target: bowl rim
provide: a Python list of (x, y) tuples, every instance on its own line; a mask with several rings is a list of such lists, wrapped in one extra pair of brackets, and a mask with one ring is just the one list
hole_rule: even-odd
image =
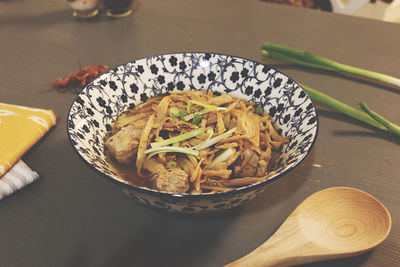
[[(66, 122), (67, 134), (71, 145), (82, 161), (102, 176), (127, 189), (133, 190), (152, 195), (165, 198), (175, 199), (180, 198), (187, 198), (197, 200), (224, 197), (228, 197), (232, 195), (254, 191), (271, 183), (277, 180), (288, 173), (300, 164), (310, 153), (316, 142), (319, 132), (319, 118), (317, 110), (308, 93), (304, 90), (302, 86), (289, 76), (268, 64), (266, 64), (247, 58), (223, 53), (213, 52), (193, 52), (185, 51), (183, 52), (177, 52), (156, 54), (131, 60), (114, 67), (96, 78), (82, 89), (72, 102), (68, 111)], [(315, 134), (311, 144), (306, 154), (302, 155), (301, 158), (290, 167), (283, 171), (263, 181), (234, 189), (228, 191), (212, 193), (192, 194), (188, 193), (180, 194), (173, 193), (137, 186), (122, 179), (117, 179), (103, 172), (98, 169), (85, 159), (77, 149), (72, 140), (69, 129), (70, 115), (71, 111), (77, 100), (85, 89), (103, 76), (107, 75), (117, 68), (127, 64), (153, 57), (164, 56), (181, 55), (184, 54), (207, 54), (225, 56), (241, 59), (257, 64), (264, 65), (285, 76), (295, 83), (296, 85), (300, 87), (309, 99), (312, 106), (314, 108), (316, 121)]]

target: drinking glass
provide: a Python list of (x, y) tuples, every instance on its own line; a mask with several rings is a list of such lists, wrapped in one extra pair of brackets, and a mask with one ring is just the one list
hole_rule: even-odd
[(73, 16), (81, 18), (88, 18), (96, 16), (99, 12), (100, 6), (100, 0), (66, 0), (69, 4), (73, 11)]
[(111, 17), (122, 17), (129, 16), (132, 12), (132, 4), (133, 0), (105, 0), (104, 3), (104, 7), (106, 11), (106, 14)]

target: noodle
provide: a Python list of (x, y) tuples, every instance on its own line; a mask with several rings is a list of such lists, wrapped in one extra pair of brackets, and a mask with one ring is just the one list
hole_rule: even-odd
[(141, 136), (138, 148), (136, 164), (138, 175), (143, 176), (142, 171), (141, 173), (142, 167), (146, 159), (145, 156), (145, 151), (149, 143), (149, 136), (153, 126), (154, 116), (154, 114), (152, 114), (149, 119), (143, 132)]
[[(172, 183), (179, 179), (188, 184), (186, 191), (171, 191), (161, 188), (154, 189), (176, 193), (201, 193), (222, 192), (263, 181), (273, 175), (276, 162), (282, 145), (288, 142), (289, 138), (281, 136), (273, 126), (271, 118), (267, 113), (259, 114), (257, 106), (253, 103), (233, 98), (225, 93), (215, 97), (211, 91), (207, 93), (195, 91), (174, 92), (166, 96), (153, 98), (120, 116), (114, 124), (110, 134), (116, 134), (123, 126), (132, 125), (142, 132), (138, 142), (137, 153), (134, 159), (137, 173), (143, 179), (163, 179), (162, 173), (168, 173)], [(169, 145), (163, 146), (167, 141)]]

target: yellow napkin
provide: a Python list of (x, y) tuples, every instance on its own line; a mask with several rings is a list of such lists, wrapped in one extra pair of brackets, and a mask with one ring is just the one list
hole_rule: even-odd
[(56, 123), (56, 118), (52, 110), (47, 110), (21, 106), (0, 103), (0, 177), (8, 171), (38, 140), (42, 138), (45, 133)]

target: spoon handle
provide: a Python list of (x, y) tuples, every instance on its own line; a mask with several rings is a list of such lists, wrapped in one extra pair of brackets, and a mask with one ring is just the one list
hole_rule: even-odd
[(281, 226), (267, 241), (245, 256), (226, 266), (261, 266), (265, 267), (272, 266), (290, 266), (324, 260), (353, 256), (366, 252), (381, 243), (389, 234), (391, 227), (391, 216), (385, 207), (374, 197), (362, 191), (356, 189), (343, 187), (333, 187), (315, 193), (303, 201), (292, 213)]
[(248, 254), (241, 258), (224, 266), (227, 267), (261, 267), (287, 266), (291, 266), (283, 261), (283, 255), (280, 255), (278, 246), (275, 250), (274, 244), (268, 245), (264, 244)]
[(288, 266), (309, 262), (311, 260), (307, 257), (301, 257), (311, 249), (315, 249), (313, 243), (309, 242), (305, 238), (299, 237), (299, 231), (301, 231), (296, 223), (292, 221), (290, 216), (281, 227), (265, 242), (253, 251), (241, 258), (227, 265), (228, 267), (247, 266), (257, 267)]

